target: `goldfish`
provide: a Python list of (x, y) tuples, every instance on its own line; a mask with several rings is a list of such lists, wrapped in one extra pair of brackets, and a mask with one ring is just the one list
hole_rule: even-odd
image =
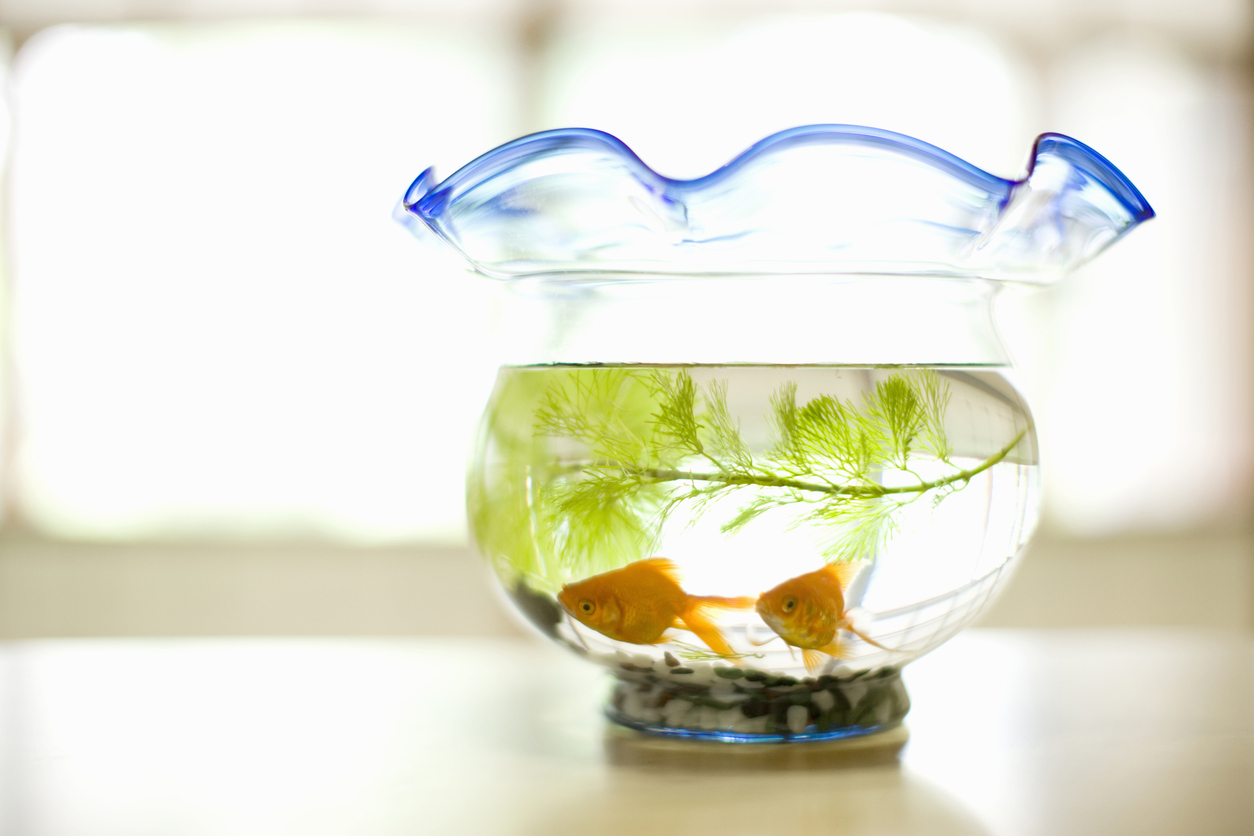
[(755, 599), (689, 595), (680, 586), (677, 567), (667, 558), (651, 558), (634, 562), (625, 567), (562, 586), (558, 599), (565, 610), (582, 624), (612, 639), (633, 644), (656, 644), (664, 641), (663, 635), (669, 628), (690, 630), (718, 654), (731, 656), (733, 651), (712, 619), (714, 612), (721, 609), (748, 609), (754, 605)]
[(763, 621), (789, 645), (800, 648), (808, 672), (815, 673), (824, 662), (823, 654), (837, 658), (847, 658), (849, 654), (839, 639), (839, 631), (847, 630), (873, 646), (890, 650), (857, 630), (845, 608), (844, 595), (858, 568), (850, 564), (834, 564), (787, 580), (759, 596), (755, 608)]

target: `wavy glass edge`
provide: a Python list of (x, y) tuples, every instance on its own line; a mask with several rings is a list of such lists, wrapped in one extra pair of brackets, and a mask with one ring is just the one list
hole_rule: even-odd
[[(769, 135), (712, 173), (690, 180), (667, 178), (646, 165), (622, 140), (599, 130), (571, 127), (522, 136), (478, 157), (439, 183), (431, 167), (415, 179), (396, 208), (395, 217), (418, 236), (430, 233), (460, 253), (475, 271), (493, 278), (659, 276), (885, 273), (985, 278), (1047, 282), (1087, 261), (1155, 213), (1142, 194), (1105, 156), (1063, 133), (1044, 133), (1035, 139), (1025, 176), (1011, 180), (991, 174), (930, 143), (887, 130), (851, 125), (808, 125)], [(834, 174), (843, 165), (857, 183), (834, 199), (794, 200), (800, 184)], [(830, 231), (852, 228), (844, 239), (814, 233), (815, 222), (831, 214)], [(724, 226), (702, 229), (701, 216), (714, 216)], [(806, 148), (820, 150), (819, 166), (803, 157)], [(875, 171), (876, 179), (855, 176), (862, 169)]]

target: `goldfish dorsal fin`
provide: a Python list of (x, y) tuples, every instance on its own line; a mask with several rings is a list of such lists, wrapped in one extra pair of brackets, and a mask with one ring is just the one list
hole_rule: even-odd
[(848, 590), (850, 585), (856, 576), (861, 567), (859, 564), (843, 562), (830, 564), (826, 567), (828, 572), (835, 577), (840, 586), (842, 593)]
[(671, 560), (661, 557), (656, 557), (638, 561), (632, 564), (633, 567), (647, 568), (664, 576), (678, 585), (680, 581), (680, 574), (678, 568)]

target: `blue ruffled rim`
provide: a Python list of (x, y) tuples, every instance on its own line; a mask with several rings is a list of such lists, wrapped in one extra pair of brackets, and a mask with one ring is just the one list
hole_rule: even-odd
[(1155, 212), (1141, 193), (1121, 171), (1103, 155), (1081, 142), (1065, 135), (1051, 132), (1040, 135), (1035, 141), (1027, 177), (1015, 183), (1021, 183), (1029, 179), (1041, 157), (1056, 156), (1091, 174), (1118, 199), (1137, 223), (1151, 219), (1155, 216)]
[(450, 201), (467, 189), (479, 186), (498, 174), (513, 167), (520, 159), (567, 148), (607, 149), (633, 169), (641, 181), (652, 185), (657, 191), (677, 195), (704, 188), (734, 174), (756, 158), (791, 147), (812, 144), (846, 144), (881, 147), (932, 166), (976, 186), (990, 191), (1009, 190), (1029, 180), (1040, 159), (1054, 155), (1091, 174), (1116, 197), (1138, 224), (1156, 215), (1140, 191), (1107, 159), (1087, 145), (1059, 133), (1044, 133), (1036, 139), (1026, 177), (1019, 180), (1008, 180), (989, 173), (929, 143), (895, 132), (863, 126), (836, 124), (818, 124), (791, 128), (763, 138), (725, 165), (707, 175), (690, 180), (670, 179), (654, 171), (617, 137), (596, 129), (573, 128), (544, 131), (517, 138), (476, 158), (437, 185), (434, 169), (428, 168), (413, 181), (403, 199), (403, 208), (431, 227)]

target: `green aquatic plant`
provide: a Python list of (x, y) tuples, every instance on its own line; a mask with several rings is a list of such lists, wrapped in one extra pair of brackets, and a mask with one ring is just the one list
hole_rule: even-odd
[[(472, 480), (468, 505), (478, 544), (499, 567), (536, 589), (556, 590), (561, 581), (618, 568), (652, 553), (664, 524), (680, 511), (689, 525), (717, 506), (720, 530), (731, 536), (774, 509), (787, 509), (793, 526), (808, 524), (827, 532), (821, 550), (828, 561), (857, 561), (873, 555), (893, 532), (903, 507), (927, 497), (936, 504), (1006, 457), (1027, 433), (1027, 426), (987, 459), (965, 469), (954, 462), (944, 420), (951, 392), (945, 379), (931, 370), (904, 370), (890, 374), (855, 402), (825, 394), (799, 404), (795, 382), (779, 386), (769, 401), (770, 441), (757, 452), (748, 445), (728, 405), (726, 382), (716, 380), (699, 386), (685, 369), (567, 368), (542, 376), (512, 377), (489, 407), (489, 424), (513, 429), (490, 438), (500, 454), (492, 474)], [(527, 423), (500, 422), (492, 416), (521, 412), (534, 417)], [(916, 472), (923, 462), (935, 473), (939, 463), (944, 475), (927, 480)]]
[[(760, 652), (750, 652), (723, 654), (713, 651), (708, 648), (676, 640), (671, 638), (667, 644), (677, 648), (676, 653), (678, 657), (687, 661), (725, 661), (739, 659), (764, 659), (767, 654)], [(730, 669), (739, 673), (738, 668)]]
[[(555, 551), (556, 543), (565, 539), (563, 519), (552, 507), (554, 492), (546, 487), (572, 474), (557, 461), (556, 450), (570, 444), (582, 457), (590, 448), (596, 456), (613, 456), (615, 439), (651, 434), (656, 401), (640, 376), (623, 369), (553, 368), (540, 375), (502, 373), (481, 425), (480, 449), (490, 449), (492, 462), (469, 474), (467, 497), (468, 518), (478, 546), (500, 574), (533, 589), (554, 593), (569, 577), (620, 566), (639, 558), (650, 534), (643, 526), (649, 490), (638, 491), (636, 496), (608, 496), (601, 503), (588, 496), (587, 524), (574, 526), (572, 548), (595, 556), (583, 560), (589, 572), (572, 572), (581, 561)], [(537, 431), (533, 418), (539, 404), (551, 400), (563, 406), (553, 419), (558, 439)], [(581, 535), (601, 534), (581, 544)], [(657, 488), (657, 497), (665, 495), (665, 489)], [(624, 510), (628, 502), (634, 507), (629, 513)]]
[[(893, 373), (864, 395), (860, 403), (824, 395), (798, 405), (795, 384), (785, 384), (771, 397), (772, 442), (762, 456), (752, 454), (727, 406), (726, 383), (717, 380), (699, 388), (687, 371), (609, 369), (572, 387), (556, 385), (547, 389), (535, 414), (537, 435), (579, 440), (591, 455), (566, 467), (537, 491), (552, 552), (573, 565), (603, 568), (606, 554), (644, 556), (665, 520), (682, 506), (693, 520), (713, 502), (748, 487), (758, 488), (720, 529), (732, 535), (774, 507), (793, 506), (804, 510), (792, 524), (815, 523), (832, 531), (822, 554), (830, 561), (854, 561), (870, 556), (893, 530), (898, 510), (928, 494), (937, 502), (1007, 456), (1028, 431), (1026, 427), (995, 454), (971, 469), (953, 464), (943, 421), (949, 398), (948, 384), (932, 370)], [(647, 423), (625, 420), (616, 404), (628, 388), (644, 386), (655, 406)], [(913, 471), (920, 459), (943, 463), (953, 469), (948, 475), (927, 481)], [(907, 484), (883, 485), (886, 470), (914, 476)]]

